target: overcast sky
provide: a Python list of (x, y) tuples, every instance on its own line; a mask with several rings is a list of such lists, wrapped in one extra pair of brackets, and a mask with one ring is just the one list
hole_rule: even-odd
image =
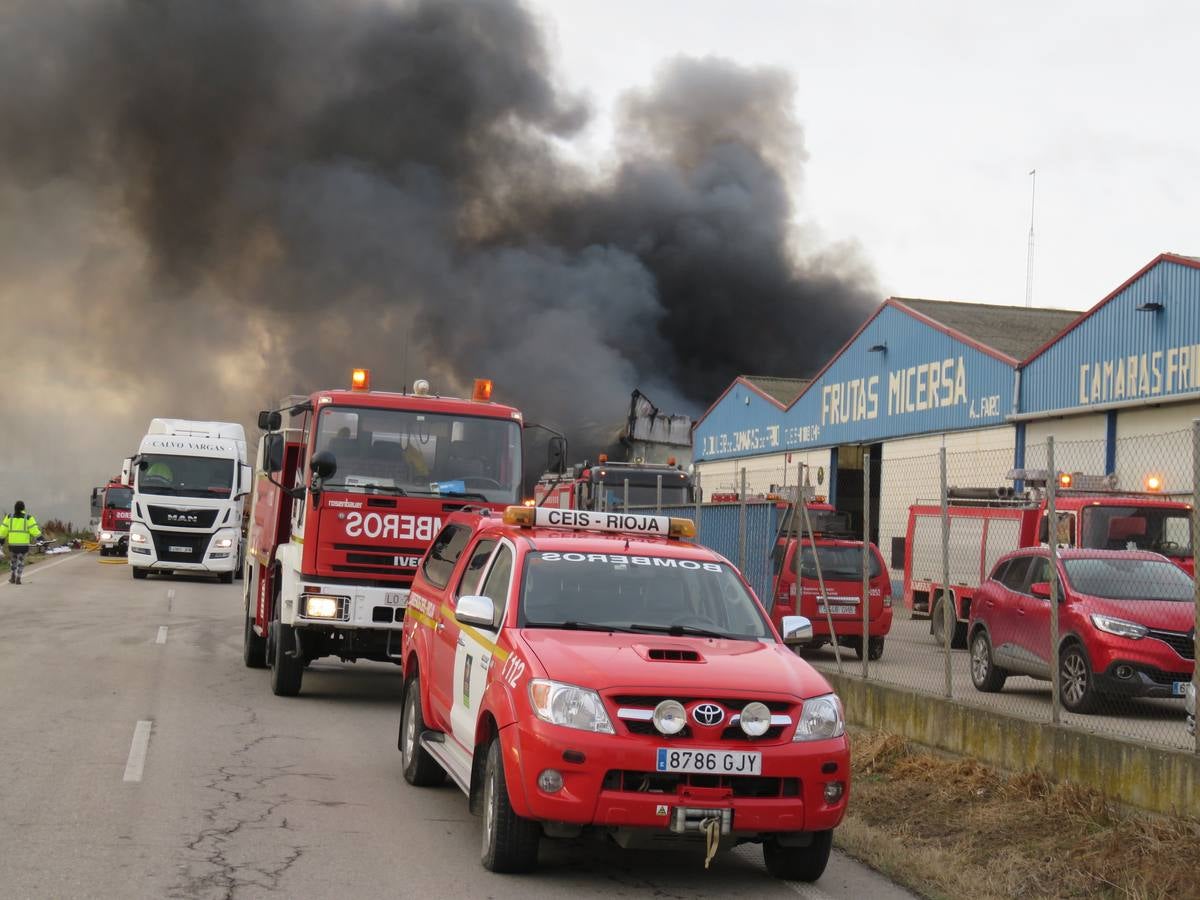
[[(1190, 4), (1087, 2), (1066, 3), (840, 2), (833, 0), (605, 0), (534, 0), (556, 38), (560, 71), (604, 113), (624, 89), (646, 84), (663, 60), (675, 54), (716, 54), (747, 63), (784, 67), (797, 79), (796, 114), (804, 130), (809, 160), (804, 164), (800, 222), (818, 228), (828, 241), (856, 241), (874, 265), (884, 294), (1024, 304), (1032, 168), (1038, 169), (1034, 305), (1086, 309), (1162, 251), (1200, 254), (1196, 217), (1200, 180), (1200, 123), (1191, 101), (1200, 77), (1195, 40), (1200, 31), (1200, 8)], [(607, 117), (601, 114), (585, 138), (591, 153), (601, 154), (608, 141)]]

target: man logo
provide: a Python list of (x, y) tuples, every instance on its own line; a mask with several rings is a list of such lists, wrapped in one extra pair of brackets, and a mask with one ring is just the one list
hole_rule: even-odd
[(695, 707), (692, 714), (695, 721), (702, 726), (711, 727), (718, 725), (724, 720), (724, 710), (719, 706), (713, 703), (703, 703)]

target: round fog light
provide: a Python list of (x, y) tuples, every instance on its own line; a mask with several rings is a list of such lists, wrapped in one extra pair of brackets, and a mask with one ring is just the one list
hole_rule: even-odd
[(769, 709), (765, 704), (756, 701), (748, 704), (742, 710), (740, 717), (740, 726), (744, 733), (751, 737), (758, 737), (764, 735), (770, 727), (771, 714)]
[(827, 782), (824, 787), (824, 799), (827, 804), (832, 804), (836, 803), (842, 798), (844, 791), (844, 782), (836, 781), (838, 782)]
[(657, 705), (654, 711), (652, 719), (655, 726), (663, 735), (675, 735), (682, 731), (686, 724), (686, 712), (682, 704), (675, 700), (664, 700)]
[(559, 771), (552, 769), (547, 769), (542, 771), (538, 777), (538, 785), (541, 790), (548, 793), (555, 793), (562, 789), (563, 785), (563, 780), (562, 775)]

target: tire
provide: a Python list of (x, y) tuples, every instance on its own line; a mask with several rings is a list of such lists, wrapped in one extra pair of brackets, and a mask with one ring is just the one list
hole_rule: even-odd
[(871, 661), (876, 661), (882, 658), (885, 642), (885, 637), (870, 637), (868, 645), (868, 656)]
[(532, 871), (536, 866), (541, 833), (540, 823), (519, 817), (513, 811), (510, 803), (501, 756), (500, 740), (497, 735), (488, 747), (483, 783), (483, 825), (481, 862), (487, 870), (498, 873), (516, 873)]
[(1060, 702), (1066, 711), (1078, 714), (1087, 714), (1095, 712), (1099, 705), (1100, 699), (1095, 687), (1092, 667), (1085, 651), (1080, 645), (1072, 643), (1063, 647), (1060, 653), (1059, 664), (1059, 688)]
[(979, 628), (972, 639), (970, 649), (970, 668), (972, 684), (979, 691), (989, 693), (999, 692), (1004, 686), (1008, 673), (995, 665), (989, 636), (983, 628)]
[(251, 589), (254, 584), (255, 579), (250, 578), (246, 580), (246, 590), (244, 591), (245, 609), (243, 656), (245, 666), (249, 668), (261, 669), (267, 667), (266, 652), (267, 639), (256, 634), (253, 629), (253, 619), (250, 611)]
[(445, 779), (445, 772), (432, 756), (420, 745), (419, 738), (425, 730), (420, 693), (420, 681), (418, 676), (411, 677), (405, 686), (397, 748), (401, 752), (404, 778), (409, 784), (420, 787), (431, 787), (441, 785)]
[[(945, 640), (945, 621), (944, 598), (939, 597), (934, 606), (934, 610), (931, 617), (931, 632), (934, 642), (939, 646), (944, 646)], [(951, 649), (966, 649), (966, 628), (965, 624), (956, 620), (951, 638)]]
[(148, 570), (144, 568), (135, 566), (131, 566), (132, 577), (136, 580), (145, 579), (148, 574)]
[(218, 573), (218, 580), (220, 584), (233, 584), (234, 571)]
[(295, 645), (294, 627), (281, 624), (279, 620), (278, 603), (276, 604), (267, 639), (271, 642), (270, 661), (271, 677), (270, 677), (272, 692), (277, 696), (293, 697), (300, 693), (304, 667), (302, 660), (293, 655), (289, 655), (288, 651), (294, 651)]
[(768, 839), (763, 842), (764, 862), (769, 873), (778, 879), (792, 881), (814, 882), (820, 878), (826, 867), (830, 856), (832, 844), (832, 830), (814, 833), (812, 843), (806, 847), (784, 847), (774, 840)]

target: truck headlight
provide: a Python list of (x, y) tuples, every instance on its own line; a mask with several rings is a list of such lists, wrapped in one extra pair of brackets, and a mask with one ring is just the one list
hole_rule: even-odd
[(831, 693), (804, 700), (798, 724), (793, 741), (809, 741), (830, 739), (842, 736), (846, 730), (841, 701), (836, 694)]
[(142, 544), (148, 542), (148, 538), (143, 534), (136, 532), (132, 532), (129, 538), (131, 542)]
[(113, 539), (113, 533), (108, 531), (102, 531), (100, 537), (101, 541), (108, 541)]
[(339, 602), (337, 597), (314, 595), (305, 596), (304, 616), (311, 618), (324, 618), (329, 619), (338, 618), (339, 610)]
[(592, 690), (564, 683), (543, 679), (532, 679), (529, 686), (530, 701), (536, 715), (543, 721), (572, 728), (599, 733), (614, 734), (614, 729), (598, 693)]
[(769, 708), (764, 704), (758, 701), (753, 701), (745, 706), (741, 712), (739, 724), (743, 732), (751, 737), (759, 737), (763, 735), (769, 730), (771, 721), (771, 713)]
[(1111, 634), (1136, 640), (1145, 637), (1148, 632), (1148, 627), (1130, 621), (1101, 614), (1091, 614), (1090, 618), (1094, 626), (1101, 631)]

